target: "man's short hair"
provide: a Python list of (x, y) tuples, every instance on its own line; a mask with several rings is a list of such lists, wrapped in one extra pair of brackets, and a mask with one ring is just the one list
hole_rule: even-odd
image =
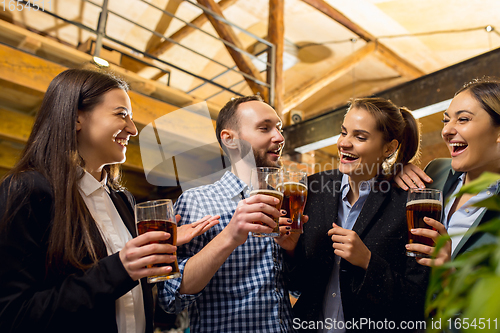
[(221, 138), (221, 134), (222, 130), (226, 129), (239, 130), (239, 118), (236, 114), (239, 105), (246, 102), (253, 101), (258, 101), (263, 102), (262, 98), (258, 95), (251, 95), (253, 96), (248, 96), (233, 98), (221, 109), (218, 115), (216, 122), (216, 133), (217, 139), (221, 147), (227, 155), (228, 152), (222, 142)]

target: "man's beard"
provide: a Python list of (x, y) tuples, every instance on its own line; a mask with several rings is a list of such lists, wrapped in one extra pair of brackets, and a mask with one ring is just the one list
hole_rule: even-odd
[(280, 159), (279, 159), (275, 162), (272, 161), (267, 158), (267, 153), (264, 152), (264, 157), (252, 148), (255, 160), (256, 166), (259, 167), (279, 167), (281, 166)]
[(240, 147), (240, 158), (247, 159), (247, 162), (250, 162), (248, 156), (251, 150), (253, 154), (255, 165), (257, 167), (281, 167), (281, 163), (280, 158), (275, 162), (269, 160), (266, 152), (262, 152), (261, 154), (252, 147), (251, 147), (249, 143), (243, 140), (242, 139)]

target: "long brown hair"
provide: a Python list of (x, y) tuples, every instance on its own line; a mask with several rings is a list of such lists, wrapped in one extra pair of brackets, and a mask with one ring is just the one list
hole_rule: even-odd
[[(87, 269), (101, 257), (95, 246), (99, 236), (94, 222), (78, 190), (78, 181), (83, 175), (84, 162), (78, 153), (76, 127), (78, 112), (91, 112), (98, 104), (102, 103), (104, 94), (114, 89), (128, 90), (127, 83), (109, 73), (79, 69), (69, 69), (56, 76), (49, 85), (34, 123), (32, 131), (19, 161), (10, 172), (9, 198), (23, 196), (25, 200), (31, 194), (26, 192), (26, 187), (21, 178), (22, 173), (26, 171), (37, 171), (47, 179), (51, 186), (53, 194), (53, 219), (49, 239), (47, 258), (47, 268), (57, 271), (65, 271), (68, 265), (81, 269)], [(109, 184), (115, 189), (119, 188), (119, 165), (105, 166), (108, 173)], [(12, 217), (15, 207), (11, 207), (13, 200), (8, 201), (5, 217)]]
[(379, 178), (392, 179), (396, 174), (400, 172), (403, 166), (411, 161), (417, 162), (420, 154), (420, 124), (406, 107), (399, 107), (389, 100), (378, 97), (362, 98), (353, 99), (350, 104), (349, 109), (357, 107), (366, 110), (375, 118), (377, 126), (377, 130), (383, 134), (383, 139), (386, 144), (395, 139), (400, 144), (395, 153), (386, 160), (387, 170), (385, 170), (383, 175), (379, 173)]

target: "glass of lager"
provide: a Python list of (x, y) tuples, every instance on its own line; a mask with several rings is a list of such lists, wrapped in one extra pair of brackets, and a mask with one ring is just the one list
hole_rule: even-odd
[[(170, 238), (163, 242), (172, 245), (176, 245), (177, 231), (177, 226), (172, 201), (168, 199), (164, 199), (160, 200), (156, 200), (135, 204), (135, 218), (138, 235), (151, 231), (163, 231), (170, 234)], [(154, 276), (149, 276), (146, 281), (149, 283), (154, 283), (174, 278), (180, 277), (180, 272), (178, 266), (177, 258), (174, 263), (154, 264), (155, 267), (170, 266), (172, 267), (172, 271), (166, 275)], [(176, 255), (176, 253), (171, 253), (171, 255)], [(148, 268), (153, 267), (150, 264)]]
[[(424, 222), (424, 217), (428, 217), (437, 221), (441, 221), (443, 201), (442, 195), (442, 191), (434, 189), (409, 189), (406, 208), (409, 243), (418, 243), (430, 246), (434, 246), (434, 241), (430, 238), (421, 236), (413, 235), (410, 230), (418, 228), (424, 228), (431, 229), (433, 228)], [(421, 253), (407, 250), (406, 252), (407, 256), (415, 257), (428, 258), (429, 256)]]
[(284, 173), (284, 196), (283, 203), (281, 208), (287, 211), (285, 218), (286, 217), (292, 220), (291, 229), (291, 233), (303, 233), (303, 213), (306, 202), (308, 190), (307, 187), (307, 174), (304, 172), (293, 172), (289, 171)]
[[(269, 167), (259, 167), (251, 169), (250, 178), (250, 197), (259, 194), (272, 196), (277, 198), (281, 201), (274, 207), (280, 211), (283, 200), (283, 170), (279, 168)], [(274, 219), (277, 225), (272, 231), (271, 233), (251, 233), (255, 237), (279, 237), (279, 217)], [(261, 222), (257, 222), (263, 225), (266, 225)]]

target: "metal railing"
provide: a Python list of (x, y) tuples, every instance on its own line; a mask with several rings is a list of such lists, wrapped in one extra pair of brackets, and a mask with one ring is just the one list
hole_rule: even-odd
[[(170, 69), (175, 69), (204, 82), (191, 89), (186, 93), (194, 93), (200, 88), (206, 85), (210, 85), (220, 90), (203, 99), (207, 100), (225, 91), (238, 96), (243, 95), (232, 88), (248, 79), (268, 90), (269, 94), (269, 102), (274, 101), (274, 91), (276, 54), (275, 45), (251, 33), (220, 16), (204, 6), (190, 0), (183, 1), (202, 10), (205, 15), (209, 15), (251, 37), (265, 46), (264, 50), (256, 55), (252, 54), (225, 40), (208, 32), (193, 24), (155, 5), (144, 0), (135, 0), (151, 7), (165, 15), (169, 16), (202, 33), (222, 43), (227, 47), (247, 56), (254, 61), (264, 64), (267, 68), (262, 72), (267, 72), (267, 82), (241, 71), (234, 65), (229, 66), (200, 52), (178, 42), (135, 21), (109, 9), (109, 0), (103, 0), (102, 5), (96, 3), (91, 0), (81, 0), (101, 9), (96, 30), (78, 21), (66, 18), (46, 8), (43, 12), (53, 17), (91, 33), (95, 34), (96, 38), (95, 43), (94, 56), (99, 56), (103, 47), (103, 41), (108, 40), (130, 51), (130, 55), (120, 49), (116, 51), (131, 57), (145, 65), (153, 67), (169, 75), (170, 82)], [(222, 72), (210, 78), (205, 77), (159, 57), (110, 36), (107, 32), (107, 23), (111, 14), (142, 29), (158, 37), (163, 41), (167, 41), (203, 58), (224, 68)], [(227, 86), (214, 81), (229, 73), (236, 73), (242, 76), (242, 80)], [(257, 56), (265, 51), (270, 56), (267, 61), (261, 59)], [(33, 1), (19, 1), (28, 6), (33, 6)], [(149, 61), (141, 60), (137, 53)]]

